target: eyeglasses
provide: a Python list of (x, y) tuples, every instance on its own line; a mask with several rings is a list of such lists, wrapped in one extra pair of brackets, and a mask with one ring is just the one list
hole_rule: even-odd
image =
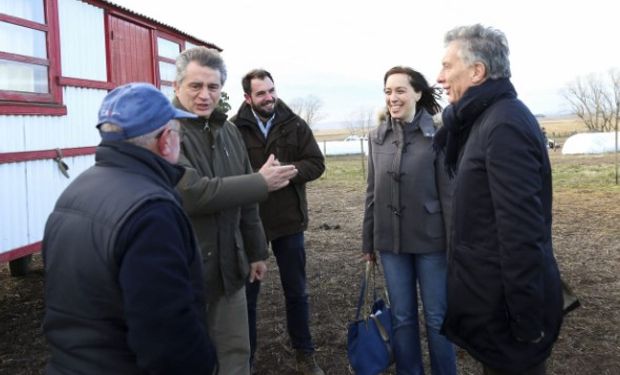
[(164, 132), (168, 131), (172, 132), (176, 132), (181, 140), (183, 139), (184, 133), (182, 128), (180, 127), (178, 128), (166, 128), (161, 131), (157, 134), (155, 138), (158, 139), (159, 139), (163, 136)]

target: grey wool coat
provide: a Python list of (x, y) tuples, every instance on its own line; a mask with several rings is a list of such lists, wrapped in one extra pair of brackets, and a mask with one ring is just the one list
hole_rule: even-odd
[(395, 253), (426, 253), (446, 250), (452, 191), (451, 183), (440, 158), (432, 149), (432, 138), (436, 130), (431, 115), (421, 107), (417, 112), (412, 123), (404, 124), (388, 116), (379, 126), (370, 132), (367, 190), (363, 228), (363, 253), (371, 253), (377, 251), (391, 251)]

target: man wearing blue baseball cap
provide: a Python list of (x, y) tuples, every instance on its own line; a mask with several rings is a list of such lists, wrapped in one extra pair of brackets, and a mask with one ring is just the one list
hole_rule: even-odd
[(50, 346), (51, 358), (46, 369), (46, 374), (212, 374), (216, 363), (215, 352), (207, 333), (202, 262), (190, 221), (184, 212), (174, 187), (185, 171), (176, 164), (180, 150), (180, 119), (197, 117), (192, 114), (175, 108), (156, 87), (143, 83), (132, 83), (115, 88), (105, 97), (99, 112), (98, 127), (102, 140), (96, 151), (96, 164), (76, 178), (60, 196), (46, 224), (42, 251), (46, 274), (44, 332)]

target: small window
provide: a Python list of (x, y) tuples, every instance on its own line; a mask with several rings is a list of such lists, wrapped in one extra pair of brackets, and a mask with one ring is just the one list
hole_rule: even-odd
[[(25, 105), (46, 105), (49, 114), (49, 104), (58, 104), (62, 101), (59, 87), (56, 82), (59, 48), (57, 44), (57, 16), (52, 9), (56, 9), (56, 0), (0, 0), (0, 95), (1, 113), (9, 113), (17, 107)], [(26, 113), (20, 110), (16, 113)], [(12, 109), (6, 110), (11, 105)]]
[(161, 61), (159, 63), (160, 75), (160, 79), (163, 81), (169, 81), (171, 82), (175, 80), (176, 71), (176, 67), (175, 64), (170, 63)]
[(197, 47), (199, 46), (188, 41), (186, 41), (185, 44), (185, 50), (196, 47)]
[(45, 23), (44, 10), (44, 5), (43, 0), (0, 0), (0, 13), (4, 13), (11, 16), (24, 19), (42, 24)]
[(160, 89), (160, 90), (168, 99), (172, 100), (174, 97), (174, 90), (172, 86), (162, 85)]
[(49, 92), (48, 77), (48, 70), (46, 66), (5, 60), (0, 59), (0, 90), (5, 91), (27, 92), (45, 94)]
[(159, 56), (164, 57), (175, 60), (179, 53), (179, 44), (160, 37), (158, 39), (158, 52)]
[(160, 89), (165, 95), (171, 99), (173, 98), (173, 85), (176, 75), (176, 70), (175, 61), (180, 52), (181, 48), (180, 43), (160, 36), (157, 39), (158, 54), (157, 61), (159, 69), (159, 75)]
[(46, 38), (46, 32), (12, 24), (5, 22), (0, 22), (0, 34), (3, 36), (0, 40), (0, 51), (27, 56), (32, 57), (46, 59), (47, 57)]

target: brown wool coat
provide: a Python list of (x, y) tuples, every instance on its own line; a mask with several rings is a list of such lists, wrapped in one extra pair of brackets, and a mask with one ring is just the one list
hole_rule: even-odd
[(270, 241), (279, 237), (298, 233), (308, 228), (308, 212), (306, 194), (306, 183), (320, 177), (325, 169), (324, 158), (310, 128), (305, 121), (291, 111), (284, 102), (278, 100), (272, 127), (266, 139), (259, 129), (257, 122), (249, 105), (245, 103), (241, 105), (237, 115), (231, 119), (238, 127), (243, 137), (253, 169), (258, 170), (272, 153), (282, 163), (290, 163), (295, 165), (299, 172), (288, 186), (277, 191), (269, 193), (268, 199), (260, 204), (260, 213), (267, 238)]

